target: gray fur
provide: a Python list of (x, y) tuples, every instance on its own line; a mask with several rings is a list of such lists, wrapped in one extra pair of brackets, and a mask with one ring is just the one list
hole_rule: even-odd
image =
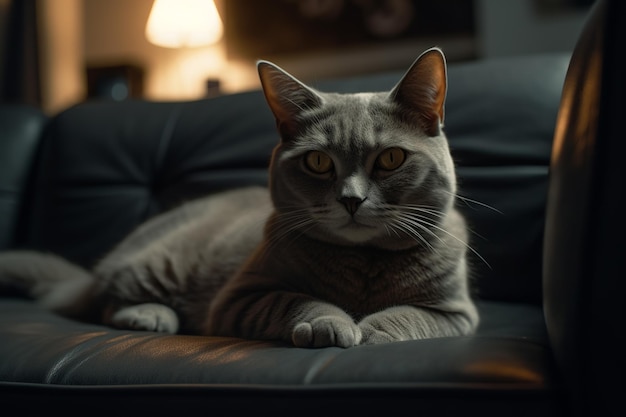
[(257, 64), (267, 101), (275, 116), (281, 138), (272, 155), (269, 190), (262, 188), (239, 189), (197, 200), (146, 222), (117, 246), (90, 273), (53, 256), (26, 252), (0, 253), (0, 288), (17, 288), (55, 310), (72, 316), (96, 316), (99, 321), (118, 328), (280, 340), (302, 347), (349, 346), (405, 340), (471, 334), (477, 326), (479, 316), (469, 295), (466, 258), (467, 232), (463, 218), (454, 207), (456, 184), (454, 168), (442, 126), (446, 88), (446, 69), (442, 51), (433, 48), (422, 55), (390, 93), (337, 94), (314, 91), (273, 64), (262, 61)]

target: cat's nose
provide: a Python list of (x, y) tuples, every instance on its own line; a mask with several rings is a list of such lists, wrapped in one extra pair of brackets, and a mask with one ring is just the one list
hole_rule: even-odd
[(343, 204), (350, 215), (353, 216), (356, 212), (360, 206), (365, 200), (365, 198), (353, 197), (343, 197), (338, 199), (339, 202)]

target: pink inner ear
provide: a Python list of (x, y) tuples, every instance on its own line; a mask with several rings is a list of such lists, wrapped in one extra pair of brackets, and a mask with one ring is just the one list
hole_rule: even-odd
[(291, 124), (303, 110), (312, 108), (320, 104), (320, 98), (312, 91), (299, 81), (281, 69), (272, 65), (266, 64), (262, 64), (259, 68), (259, 73), (264, 93), (267, 101), (272, 111), (279, 122), (279, 126), (285, 124)]
[(433, 108), (438, 115), (441, 123), (443, 123), (444, 119), (444, 107), (446, 94), (446, 90), (447, 86), (445, 65), (438, 64), (434, 70), (437, 74), (431, 76), (435, 83), (433, 94)]
[(321, 98), (312, 90), (280, 68), (268, 63), (261, 63), (258, 68), (264, 94), (267, 102), (271, 110), (275, 117), (277, 128), (283, 141), (288, 141), (298, 134), (299, 126), (299, 115), (305, 110), (313, 108), (321, 104)]
[(259, 68), (259, 74), (263, 90), (267, 103), (277, 119), (282, 121), (289, 116), (289, 112), (285, 105), (282, 95), (284, 95), (284, 84), (286, 84), (285, 77), (277, 68), (264, 64), (264, 66)]
[(445, 58), (439, 50), (430, 50), (421, 55), (409, 70), (394, 91), (393, 99), (401, 105), (407, 115), (411, 114), (409, 120), (414, 120), (429, 135), (434, 136), (440, 133), (440, 127), (444, 119), (444, 106), (447, 86)]
[(436, 114), (439, 118), (440, 123), (443, 123), (444, 115), (444, 104), (445, 100), (447, 83), (446, 76), (446, 66), (445, 61), (441, 53), (437, 51), (426, 52), (417, 63), (414, 82), (420, 85), (417, 89), (422, 91), (416, 95), (421, 97), (423, 101), (420, 105), (423, 109), (423, 113), (435, 113), (425, 118), (429, 119)]

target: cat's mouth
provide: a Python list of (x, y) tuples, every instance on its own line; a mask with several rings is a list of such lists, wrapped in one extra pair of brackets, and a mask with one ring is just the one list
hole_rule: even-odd
[(351, 220), (336, 229), (336, 235), (349, 242), (360, 244), (370, 241), (380, 235), (377, 227), (359, 222), (355, 220)]
[(360, 222), (353, 218), (351, 218), (347, 223), (342, 226), (342, 228), (357, 228), (355, 229), (363, 228), (367, 228), (372, 229), (376, 228), (375, 226), (367, 224)]
[(371, 237), (379, 232), (376, 226), (359, 221), (354, 219), (350, 219), (350, 220), (339, 227), (341, 234), (353, 237), (360, 241), (361, 240), (366, 237)]

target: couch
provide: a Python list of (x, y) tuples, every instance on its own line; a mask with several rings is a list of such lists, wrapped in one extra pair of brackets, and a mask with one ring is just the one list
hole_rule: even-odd
[[(624, 263), (624, 238), (602, 242), (601, 232), (624, 231), (624, 224), (608, 224), (609, 217), (596, 215), (611, 206), (610, 216), (621, 210), (598, 177), (623, 189), (624, 179), (608, 175), (604, 164), (593, 163), (601, 155), (619, 166), (624, 148), (597, 105), (611, 99), (623, 110), (624, 82), (611, 73), (619, 89), (608, 89), (601, 81), (610, 77), (598, 69), (617, 42), (597, 34), (611, 28), (624, 40), (624, 30), (610, 22), (625, 2), (596, 2), (574, 54), (547, 54), (451, 64), (445, 126), (459, 175), (459, 205), (472, 230), (471, 246), (480, 256), (471, 255), (472, 282), (482, 320), (474, 336), (402, 342), (349, 348), (299, 349), (275, 342), (119, 330), (60, 317), (29, 301), (4, 294), (0, 299), (0, 407), (2, 415), (38, 415), (55, 410), (65, 415), (181, 415), (191, 412), (207, 415), (360, 415), (513, 416), (612, 415), (624, 387), (624, 306), (602, 300), (621, 300), (622, 274), (609, 272)], [(260, 91), (253, 91), (195, 101), (175, 102), (122, 101), (87, 101), (50, 117), (31, 107), (4, 104), (0, 106), (0, 249), (29, 248), (55, 253), (88, 267), (142, 221), (159, 212), (202, 195), (251, 184), (266, 184), (269, 155), (277, 140), (274, 122)], [(390, 89), (402, 73), (383, 73), (317, 82), (318, 89), (344, 92)], [(582, 131), (590, 152), (577, 152)], [(595, 325), (604, 313), (618, 315), (607, 323)], [(605, 264), (603, 248), (614, 258)], [(581, 95), (594, 95), (597, 101), (580, 99)], [(589, 236), (592, 217), (595, 236)]]

